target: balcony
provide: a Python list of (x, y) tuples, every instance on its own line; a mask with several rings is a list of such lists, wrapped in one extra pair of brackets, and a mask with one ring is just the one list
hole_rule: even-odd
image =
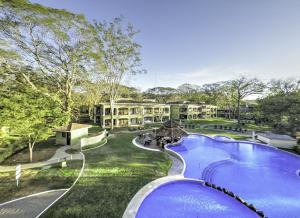
[(120, 108), (118, 111), (118, 115), (128, 115), (129, 113), (129, 112), (128, 108)]

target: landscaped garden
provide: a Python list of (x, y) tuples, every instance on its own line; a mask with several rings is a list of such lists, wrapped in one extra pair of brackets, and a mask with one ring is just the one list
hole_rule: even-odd
[(15, 177), (16, 171), (6, 172), (0, 172), (0, 203), (2, 203), (10, 200), (45, 191), (56, 189), (60, 189), (69, 188), (77, 178), (82, 167), (82, 160), (71, 160), (67, 162), (67, 167), (61, 168), (60, 164), (55, 164), (48, 168), (43, 169), (39, 168), (28, 169), (22, 170), (22, 175), (19, 182), (19, 186), (17, 188)]
[(138, 190), (149, 182), (157, 178), (162, 177), (167, 175), (168, 170), (171, 165), (171, 161), (162, 153), (155, 153), (137, 148), (131, 143), (136, 134), (128, 133), (116, 133), (110, 137), (107, 144), (99, 148), (84, 152), (86, 160), (85, 170), (75, 187), (62, 199), (45, 213), (42, 217), (121, 217), (128, 203)]

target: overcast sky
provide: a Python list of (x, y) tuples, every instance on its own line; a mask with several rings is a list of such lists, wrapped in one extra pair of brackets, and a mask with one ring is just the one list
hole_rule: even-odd
[(122, 15), (137, 28), (142, 31), (136, 39), (142, 46), (141, 52), (143, 67), (149, 72), (144, 75), (137, 75), (126, 83), (144, 90), (156, 86), (168, 86), (175, 87), (183, 83), (201, 84), (227, 80), (244, 73), (250, 77), (258, 77), (262, 79), (296, 77), (300, 77), (300, 0), (294, 0), (156, 0), (31, 0), (44, 5), (62, 9), (66, 9), (72, 12), (84, 14), (90, 20), (110, 20), (117, 16)]

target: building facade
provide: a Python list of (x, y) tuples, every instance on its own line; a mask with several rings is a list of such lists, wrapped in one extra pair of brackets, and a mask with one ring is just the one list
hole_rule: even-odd
[(98, 123), (104, 128), (111, 128), (111, 112), (113, 115), (113, 123), (114, 127), (135, 127), (142, 126), (147, 123), (159, 123), (164, 122), (170, 119), (170, 105), (164, 104), (158, 104), (154, 102), (136, 102), (132, 103), (128, 102), (117, 102), (114, 107), (114, 111), (112, 112), (111, 108), (109, 103), (104, 103), (97, 105), (94, 109), (94, 123)]
[(217, 106), (202, 104), (181, 103), (180, 103), (174, 103), (170, 105), (171, 107), (171, 118), (175, 120), (193, 120), (200, 119), (213, 118), (217, 117)]
[(111, 128), (111, 113), (113, 113), (113, 127), (138, 127), (148, 123), (161, 123), (171, 119), (178, 120), (194, 120), (199, 119), (212, 118), (217, 117), (217, 107), (212, 105), (198, 104), (182, 103), (160, 104), (153, 101), (135, 102), (121, 101), (117, 101), (114, 106), (114, 111), (111, 111), (111, 108), (109, 102), (100, 104), (94, 107), (94, 123), (100, 124), (102, 128)]

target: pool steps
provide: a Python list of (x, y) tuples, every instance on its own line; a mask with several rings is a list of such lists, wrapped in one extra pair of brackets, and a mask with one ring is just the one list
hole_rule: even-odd
[(253, 204), (250, 204), (248, 203), (240, 197), (236, 195), (232, 192), (226, 189), (216, 185), (206, 181), (203, 183), (208, 187), (210, 187), (219, 191), (220, 191), (229, 196), (236, 199), (238, 201), (246, 206), (253, 211), (257, 213), (260, 217), (265, 218), (267, 218), (266, 217), (263, 212), (263, 211), (258, 210)]

